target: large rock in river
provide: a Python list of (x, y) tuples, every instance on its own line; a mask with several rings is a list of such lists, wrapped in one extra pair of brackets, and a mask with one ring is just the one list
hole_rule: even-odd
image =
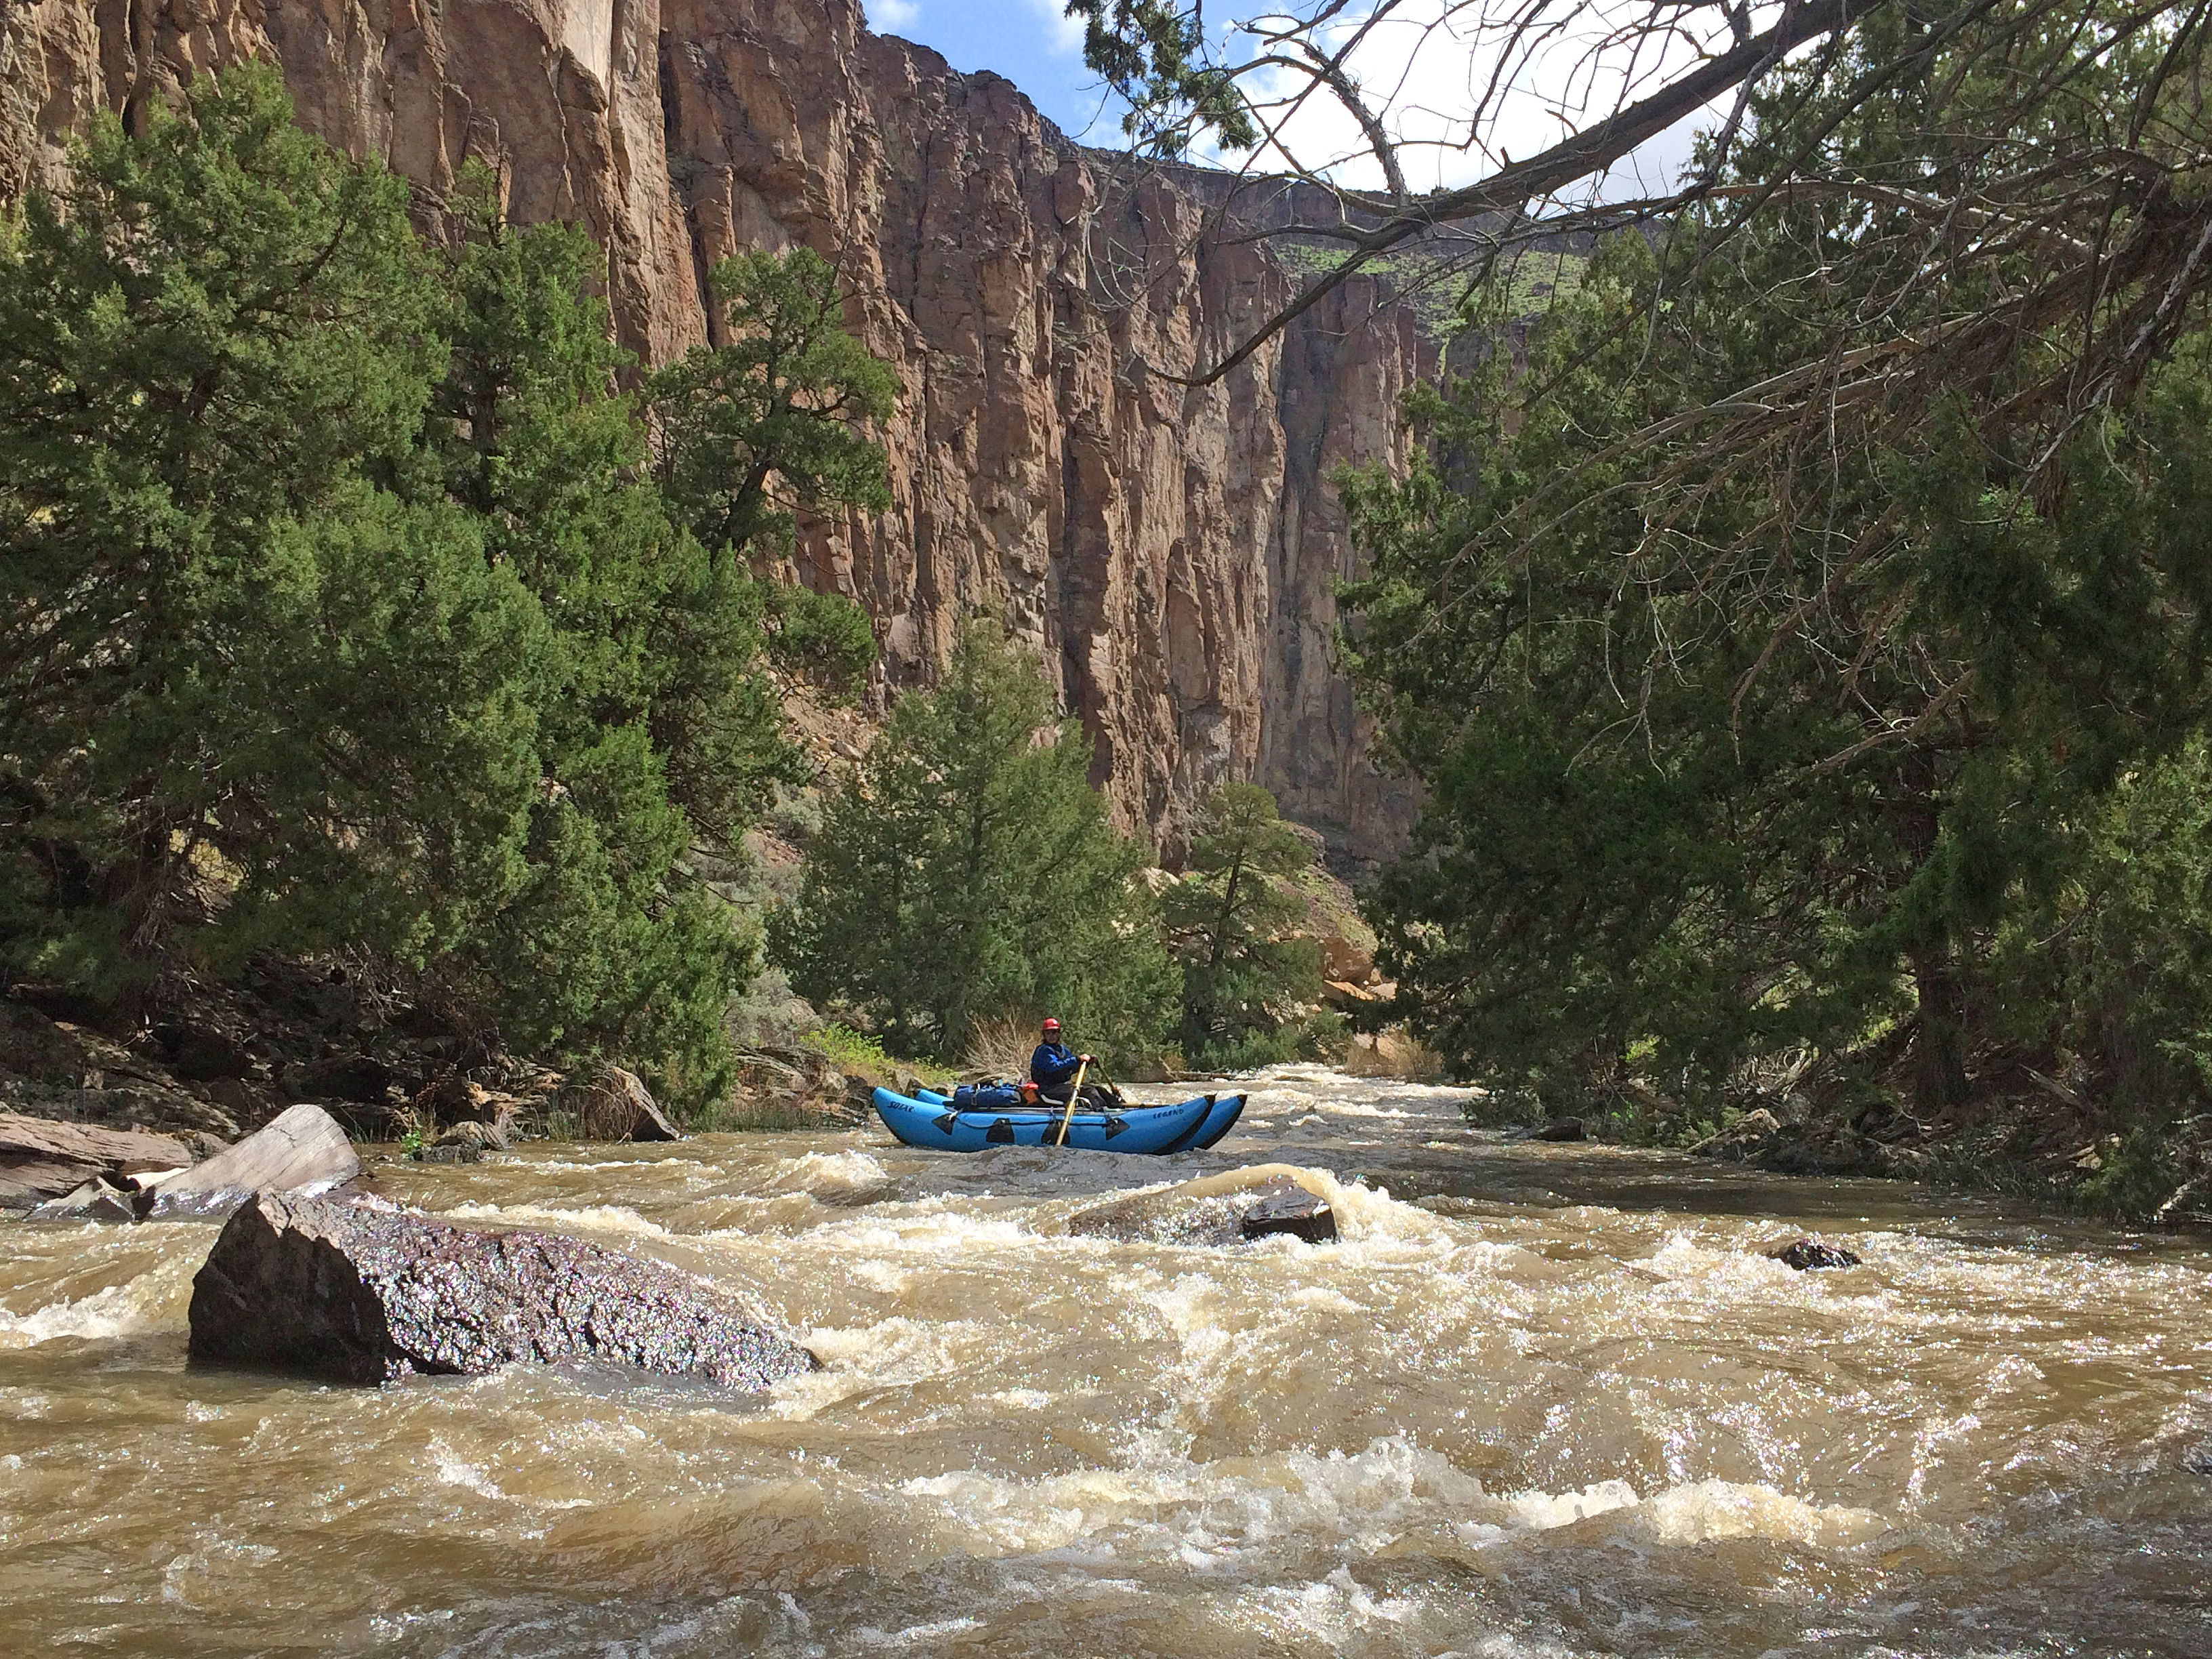
[(325, 1110), (312, 1103), (292, 1105), (259, 1131), (194, 1167), (155, 1185), (150, 1215), (162, 1218), (213, 1216), (228, 1212), (257, 1192), (270, 1190), (313, 1195), (356, 1179), (362, 1174), (362, 1164), (343, 1129)]
[(231, 1217), (196, 1279), (190, 1309), (190, 1355), (197, 1362), (280, 1370), (353, 1383), (374, 1384), (414, 1373), (481, 1374), (514, 1362), (611, 1361), (670, 1375), (697, 1374), (726, 1385), (755, 1389), (817, 1364), (812, 1355), (706, 1282), (667, 1266), (624, 1256), (567, 1237), (521, 1231), (494, 1232), (454, 1226), (375, 1201), (301, 1198), (263, 1193)]
[(1174, 1244), (1227, 1244), (1282, 1234), (1322, 1244), (1340, 1237), (1335, 1217), (1327, 1194), (1313, 1172), (1283, 1164), (1266, 1164), (1237, 1170), (1090, 1207), (1068, 1217), (1070, 1232), (1122, 1241)]

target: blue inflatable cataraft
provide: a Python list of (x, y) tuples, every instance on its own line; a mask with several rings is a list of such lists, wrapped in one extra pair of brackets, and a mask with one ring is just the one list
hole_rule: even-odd
[[(1037, 1146), (1056, 1143), (1063, 1109), (1060, 1107), (957, 1107), (947, 1097), (924, 1089), (912, 1097), (878, 1086), (872, 1096), (875, 1109), (895, 1137), (909, 1146), (975, 1152), (1002, 1145)], [(1133, 1106), (1113, 1111), (1077, 1109), (1068, 1121), (1065, 1145), (1079, 1149), (1162, 1156), (1210, 1147), (1230, 1132), (1243, 1109), (1245, 1096), (1207, 1094), (1174, 1105)]]

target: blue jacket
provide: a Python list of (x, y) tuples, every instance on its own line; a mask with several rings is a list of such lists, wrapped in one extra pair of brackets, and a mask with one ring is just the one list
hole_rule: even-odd
[(1033, 1051), (1030, 1068), (1032, 1079), (1042, 1086), (1055, 1085), (1071, 1079), (1079, 1067), (1079, 1056), (1060, 1042), (1042, 1042)]

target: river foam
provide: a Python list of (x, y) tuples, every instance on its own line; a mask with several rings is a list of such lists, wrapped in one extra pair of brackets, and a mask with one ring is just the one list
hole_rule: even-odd
[[(2102, 1655), (2197, 1659), (2212, 1647), (2201, 1589), (2212, 1559), (2211, 1255), (2188, 1242), (2136, 1240), (1870, 1183), (1796, 1183), (1613, 1147), (1514, 1144), (1460, 1121), (1463, 1092), (1290, 1067), (1260, 1075), (1239, 1131), (1209, 1153), (1159, 1161), (1042, 1148), (930, 1156), (866, 1131), (714, 1136), (662, 1151), (535, 1150), (472, 1166), (379, 1165), (380, 1189), (476, 1225), (550, 1227), (697, 1271), (803, 1334), (823, 1364), (759, 1396), (571, 1367), (353, 1391), (184, 1368), (176, 1334), (211, 1226), (22, 1230), (0, 1264), (0, 1578), (28, 1644), (182, 1656), (307, 1650), (510, 1659), (890, 1652), (946, 1659), (1334, 1659), (1652, 1655), (1708, 1659)], [(1340, 1238), (1218, 1246), (1110, 1239), (1071, 1230), (1081, 1211), (1195, 1181), (1215, 1191), (1279, 1167), (1329, 1200)], [(1797, 1275), (1764, 1253), (1809, 1232), (1850, 1243), (1863, 1267)]]
[(17, 1315), (0, 1309), (0, 1349), (29, 1347), (61, 1340), (106, 1340), (181, 1325), (191, 1275), (198, 1270), (198, 1261), (181, 1258), (165, 1261), (144, 1273), (76, 1298), (63, 1297)]

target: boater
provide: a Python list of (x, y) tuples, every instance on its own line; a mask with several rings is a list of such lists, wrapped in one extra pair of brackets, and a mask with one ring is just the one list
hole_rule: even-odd
[[(1042, 1100), (1053, 1105), (1066, 1106), (1078, 1070), (1092, 1061), (1092, 1056), (1075, 1053), (1062, 1043), (1060, 1023), (1049, 1016), (1042, 1021), (1040, 1043), (1033, 1052), (1029, 1070)], [(1115, 1103), (1114, 1092), (1087, 1080), (1083, 1090), (1085, 1105), (1103, 1106)]]

